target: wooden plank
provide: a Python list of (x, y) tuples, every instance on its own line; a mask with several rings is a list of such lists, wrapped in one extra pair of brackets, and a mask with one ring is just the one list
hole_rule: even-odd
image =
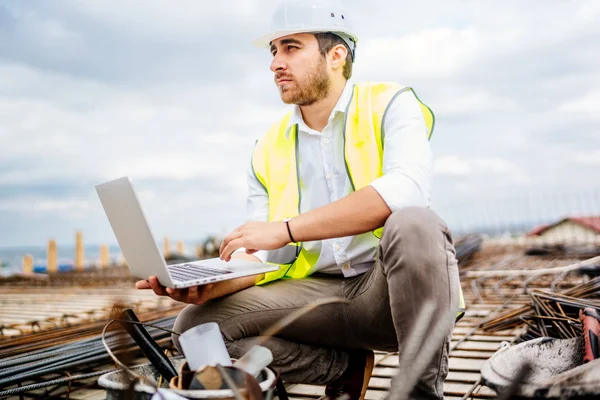
[[(14, 316), (12, 317), (5, 317), (0, 320), (0, 324), (10, 325), (11, 324), (30, 324), (35, 322), (39, 322), (39, 319), (33, 318), (26, 319), (20, 318), (16, 317), (18, 316)], [(42, 318), (42, 320), (44, 319), (46, 318)]]
[(365, 394), (365, 399), (368, 400), (380, 400), (384, 399), (388, 396), (388, 392), (387, 391), (379, 390), (374, 390), (368, 389)]
[[(490, 351), (495, 352), (500, 346), (501, 342), (479, 342), (471, 341), (467, 340), (459, 344), (456, 348), (456, 350), (471, 350)], [(452, 346), (457, 342), (452, 342), (451, 345)]]
[(473, 392), (476, 394), (480, 394), (479, 395), (495, 397), (497, 396), (497, 393), (493, 390), (492, 389), (485, 386), (481, 386)]
[[(456, 371), (479, 372), (485, 360), (477, 359), (470, 359), (449, 357), (449, 361), (450, 369)], [(389, 356), (378, 364), (379, 367), (394, 367), (398, 366), (399, 358), (397, 354)]]
[(449, 371), (449, 372), (446, 378), (446, 382), (453, 382), (474, 383), (478, 381), (480, 377), (480, 373), (467, 372), (463, 372)]
[[(324, 395), (326, 386), (299, 384), (294, 384), (287, 388), (288, 394), (293, 397), (317, 398)], [(366, 399), (382, 399), (386, 397), (390, 386), (390, 379), (373, 378), (370, 383), (369, 388), (367, 392)], [(456, 383), (448, 381), (444, 383), (444, 393), (449, 395), (464, 394), (472, 388), (472, 383)], [(478, 394), (487, 395), (495, 395), (495, 392), (485, 386), (477, 390)]]
[[(479, 379), (480, 375), (479, 373), (471, 372), (464, 372), (450, 371), (447, 376), (446, 381), (462, 382), (469, 383), (474, 383)], [(375, 367), (372, 376), (379, 378), (393, 378), (398, 372), (398, 368), (384, 367)]]
[(107, 395), (106, 390), (94, 389), (83, 389), (81, 390), (77, 390), (71, 393), (69, 398), (75, 400), (105, 400)]
[[(467, 393), (473, 386), (472, 384), (446, 383), (444, 383), (444, 395), (455, 395), (453, 396), (459, 395), (463, 395)], [(494, 391), (486, 387), (481, 387), (474, 392), (483, 396), (495, 396), (496, 394)]]
[(473, 384), (463, 383), (457, 383), (445, 382), (444, 385), (444, 394), (450, 395), (454, 395), (459, 394), (463, 395), (472, 388)]
[(398, 368), (386, 367), (375, 367), (373, 370), (372, 376), (379, 377), (391, 377), (395, 376), (398, 372)]
[(325, 386), (314, 385), (302, 384), (294, 384), (286, 388), (289, 395), (300, 396), (319, 397), (325, 394)]
[(457, 358), (451, 357), (449, 359), (449, 369), (454, 371), (479, 372), (486, 360)]
[(455, 326), (453, 329), (453, 334), (460, 334), (465, 335), (469, 333), (472, 329), (472, 327), (467, 327)]
[(451, 358), (452, 357), (461, 358), (469, 358), (488, 360), (495, 352), (474, 351), (466, 350), (455, 350), (450, 353)]
[[(287, 397), (291, 400), (313, 400), (317, 398), (318, 397), (306, 397), (294, 396), (290, 395)], [(274, 397), (273, 400), (279, 400), (279, 398), (278, 397)]]
[(485, 302), (487, 303), (480, 304), (482, 303), (476, 303), (470, 304), (467, 308), (467, 310), (473, 309), (477, 309), (494, 310), (499, 306), (492, 304)]
[[(514, 339), (514, 335), (470, 335), (468, 338), (469, 341), (492, 342), (497, 342), (510, 341)], [(458, 334), (457, 335), (453, 335), (452, 340), (459, 340), (467, 336)]]
[(489, 310), (476, 309), (472, 309), (470, 310), (466, 310), (465, 313), (465, 318), (468, 317), (486, 317), (492, 312)]
[(376, 352), (374, 359), (375, 365), (379, 365), (381, 362), (386, 360), (390, 357), (393, 357), (393, 353), (388, 353), (378, 352), (377, 354)]
[(21, 335), (22, 333), (21, 331), (16, 329), (10, 328), (3, 328), (2, 330), (2, 334), (0, 334), (0, 338), (5, 337), (13, 336), (17, 335)]
[(369, 380), (369, 384), (368, 388), (370, 389), (389, 390), (391, 386), (391, 379), (387, 378), (383, 378), (373, 377)]
[[(292, 400), (313, 400), (318, 397), (305, 397), (295, 396), (289, 395), (288, 398)], [(278, 397), (274, 397), (273, 400), (279, 400), (279, 398)]]
[(399, 356), (397, 355), (390, 355), (376, 363), (377, 366), (390, 367), (397, 367), (399, 362)]
[[(287, 388), (288, 394), (292, 397), (308, 397), (317, 398), (324, 395), (325, 391), (325, 386), (314, 385), (298, 384), (294, 384)], [(388, 392), (385, 390), (368, 389), (365, 396), (365, 399), (372, 400), (376, 400), (383, 399), (387, 396)]]

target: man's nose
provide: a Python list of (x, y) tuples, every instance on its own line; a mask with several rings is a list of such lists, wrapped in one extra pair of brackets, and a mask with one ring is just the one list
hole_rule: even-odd
[(283, 57), (278, 54), (276, 54), (273, 58), (272, 62), (271, 63), (270, 68), (272, 72), (276, 72), (282, 70), (286, 70), (287, 66)]

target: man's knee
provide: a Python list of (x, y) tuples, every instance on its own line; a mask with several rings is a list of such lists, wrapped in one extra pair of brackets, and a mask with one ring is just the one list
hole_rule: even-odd
[(411, 270), (418, 274), (428, 274), (434, 272), (441, 268), (446, 268), (447, 251), (451, 246), (450, 234), (444, 222), (432, 211), (426, 208), (410, 207), (392, 213), (386, 222), (383, 235), (380, 244), (380, 257), (387, 272), (392, 268), (402, 268), (407, 271)]
[(427, 208), (421, 207), (407, 207), (392, 213), (388, 218), (384, 226), (384, 233), (383, 240), (390, 239), (395, 242), (400, 241), (407, 241), (411, 242), (430, 239), (433, 236), (439, 236), (440, 232), (446, 231), (446, 225), (434, 212)]

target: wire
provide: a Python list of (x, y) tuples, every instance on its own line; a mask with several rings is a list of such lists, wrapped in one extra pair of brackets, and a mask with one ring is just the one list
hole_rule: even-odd
[(105, 326), (102, 332), (101, 337), (102, 344), (103, 344), (106, 351), (115, 363), (119, 366), (125, 371), (140, 381), (145, 382), (149, 384), (156, 389), (156, 382), (153, 382), (143, 376), (136, 373), (120, 361), (113, 353), (107, 343), (105, 339), (105, 335), (108, 328), (115, 320), (111, 319)]

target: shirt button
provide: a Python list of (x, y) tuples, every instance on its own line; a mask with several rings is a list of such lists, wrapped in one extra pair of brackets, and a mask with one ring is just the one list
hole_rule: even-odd
[(338, 244), (335, 245), (335, 250), (338, 251), (341, 249), (341, 246)]
[(347, 263), (343, 265), (343, 269), (345, 270), (349, 269), (349, 265)]
[(330, 143), (330, 140), (329, 139), (325, 137), (324, 139), (323, 137), (323, 143), (328, 144)]
[(329, 172), (326, 176), (327, 181), (328, 180), (331, 180), (332, 178), (332, 174), (330, 173)]

